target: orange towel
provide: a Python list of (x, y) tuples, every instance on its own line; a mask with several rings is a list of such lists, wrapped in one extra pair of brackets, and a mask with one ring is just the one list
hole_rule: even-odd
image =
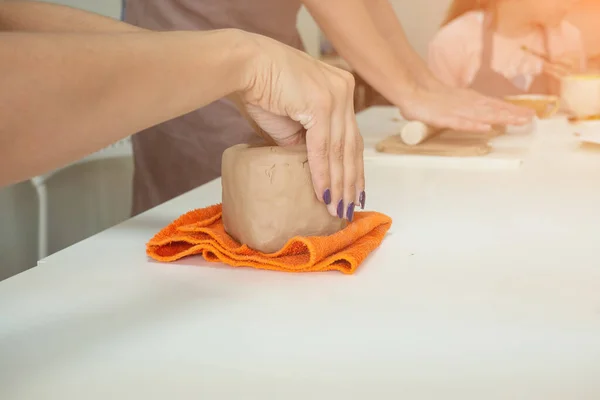
[(206, 208), (194, 210), (183, 215), (162, 230), (151, 239), (147, 245), (147, 255), (156, 260), (166, 262), (174, 261), (190, 255), (200, 254), (209, 262), (219, 262), (236, 267), (244, 266), (270, 270), (293, 272), (310, 272), (336, 270), (351, 275), (370, 253), (379, 246), (392, 221), (388, 216), (374, 212), (357, 212), (352, 223), (338, 233), (323, 237), (297, 237), (290, 239), (286, 245), (276, 253), (266, 254), (254, 250), (245, 245), (241, 245), (226, 233), (221, 218), (222, 209), (220, 204)]

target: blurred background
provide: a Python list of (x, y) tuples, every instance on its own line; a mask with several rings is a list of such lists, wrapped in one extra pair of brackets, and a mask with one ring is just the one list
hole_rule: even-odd
[[(128, 141), (124, 141), (107, 150), (58, 171), (0, 190), (0, 280), (21, 272), (36, 265), (38, 258), (51, 254), (123, 221), (130, 216), (132, 165), (131, 154)], [(429, 43), (435, 35), (452, 0), (390, 0), (405, 29), (409, 41), (423, 58), (427, 57)], [(597, 18), (600, 13), (600, 0), (580, 0), (580, 7), (567, 16), (580, 30), (588, 60), (600, 59), (593, 55), (600, 54), (600, 35), (597, 35)], [(297, 23), (308, 54), (343, 68), (348, 68), (322, 34), (309, 14), (303, 9), (299, 15)], [(62, 4), (94, 12), (117, 19), (122, 17), (122, 0), (44, 0), (45, 2)], [(357, 84), (355, 108), (359, 111), (372, 105), (387, 104), (386, 100), (380, 96), (356, 74)]]
[[(40, 199), (33, 183), (28, 181), (0, 190), (0, 279), (4, 279), (36, 265), (38, 258), (38, 229), (40, 214), (40, 200), (48, 205), (42, 216), (47, 223), (47, 253), (51, 254), (129, 218), (130, 209), (132, 162), (124, 143), (116, 155), (108, 151), (98, 157), (78, 163), (47, 176), (40, 189), (42, 198)], [(450, 0), (421, 0), (417, 1), (391, 0), (405, 27), (411, 42), (424, 57), (428, 42), (434, 34), (448, 5)], [(308, 52), (317, 58), (327, 48), (316, 25), (308, 13), (303, 10), (298, 19), (298, 25)], [(122, 5), (120, 0), (71, 0), (49, 1), (91, 11), (115, 18), (121, 18)]]

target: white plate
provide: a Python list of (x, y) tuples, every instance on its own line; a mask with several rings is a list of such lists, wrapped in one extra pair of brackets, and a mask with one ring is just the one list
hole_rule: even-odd
[(591, 121), (588, 121), (571, 124), (571, 128), (574, 132), (575, 135), (580, 141), (588, 143), (600, 144), (600, 120), (595, 120)]

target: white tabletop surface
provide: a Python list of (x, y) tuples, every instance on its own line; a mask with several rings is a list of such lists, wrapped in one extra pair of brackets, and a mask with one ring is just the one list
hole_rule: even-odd
[[(0, 399), (448, 399), (600, 399), (600, 151), (581, 148), (564, 120), (541, 121), (533, 135), (511, 134), (496, 141), (498, 148), (513, 148), (523, 162), (518, 168), (485, 168), (483, 164), (431, 163), (400, 157), (395, 165), (372, 154), (366, 164), (368, 208), (389, 214), (395, 222), (381, 246), (351, 277), (340, 273), (290, 274), (208, 265), (198, 257), (171, 264), (152, 263), (145, 256), (145, 243), (153, 234), (183, 212), (221, 201), (218, 180), (41, 261), (38, 267), (0, 283)], [(358, 116), (368, 146), (399, 128), (392, 109), (376, 108)]]

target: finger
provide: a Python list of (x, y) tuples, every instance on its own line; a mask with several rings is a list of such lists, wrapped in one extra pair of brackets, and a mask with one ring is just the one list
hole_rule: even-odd
[[(345, 215), (346, 219), (350, 222), (353, 220), (355, 207), (359, 204), (359, 199), (360, 194), (364, 189), (364, 166), (363, 164), (362, 177), (359, 181), (358, 174), (361, 163), (362, 165), (362, 143), (359, 142), (361, 138), (359, 134), (354, 109), (354, 79), (352, 75), (348, 73), (342, 75), (346, 89), (345, 110), (345, 147), (343, 163), (344, 165), (344, 193)], [(357, 153), (360, 149), (360, 155)]]
[(455, 130), (473, 132), (480, 132), (482, 133), (490, 131), (492, 127), (491, 125), (475, 121), (471, 119), (460, 118), (456, 118), (447, 124), (449, 128)]
[[(515, 105), (504, 100), (499, 98), (491, 97), (486, 96), (474, 91), (469, 90), (473, 95), (478, 97), (479, 101), (474, 104), (478, 107), (486, 107), (487, 111), (486, 116), (494, 116), (499, 110), (503, 110), (511, 114), (514, 114), (515, 117), (530, 118), (531, 116), (531, 110), (521, 107)], [(502, 118), (506, 117), (503, 114), (501, 117)]]
[(364, 166), (364, 143), (358, 128), (354, 107), (354, 100), (355, 80), (352, 74), (344, 70), (332, 67), (332, 71), (336, 73), (345, 81), (346, 87), (346, 121), (344, 161), (344, 202), (345, 216), (349, 221), (353, 220), (355, 207), (360, 207), (364, 209), (366, 200)]
[(345, 166), (344, 161), (346, 148), (345, 145), (345, 107), (346, 101), (345, 96), (345, 89), (341, 88), (339, 80), (342, 80), (338, 77), (333, 77), (331, 82), (334, 95), (334, 103), (331, 121), (329, 156), (329, 165), (331, 188), (332, 202), (329, 206), (329, 210), (332, 215), (342, 218), (345, 216), (347, 201), (344, 190), (344, 170)]
[(449, 129), (458, 130), (463, 130), (471, 132), (485, 132), (491, 130), (491, 125), (480, 121), (476, 118), (467, 116), (455, 115), (439, 118), (435, 121), (441, 126)]
[(572, 73), (573, 73), (573, 68), (572, 68), (568, 66), (556, 66), (556, 68), (552, 70), (553, 76), (559, 79), (563, 77)]
[(329, 162), (329, 157), (331, 117), (331, 100), (327, 92), (318, 96), (316, 101), (313, 102), (314, 111), (301, 119), (302, 123), (306, 130), (306, 142), (308, 159), (313, 185), (317, 198), (329, 207), (332, 201)]
[(477, 104), (473, 107), (465, 108), (466, 112), (459, 115), (466, 119), (472, 119), (479, 123), (490, 125), (523, 125), (529, 123), (533, 117), (533, 111), (527, 108), (518, 106), (502, 100), (489, 98), (483, 103)]
[(343, 165), (344, 171), (343, 179), (344, 185), (343, 189), (344, 209), (344, 217), (350, 222), (352, 222), (354, 214), (354, 210), (356, 205), (357, 189), (357, 181), (356, 134), (351, 125), (347, 125), (345, 140)]
[(534, 110), (513, 104), (506, 101), (498, 101), (498, 103), (502, 103), (498, 107), (498, 112), (493, 115), (493, 117), (484, 122), (494, 125), (525, 125), (531, 122), (535, 114)]
[(366, 188), (364, 166), (364, 142), (362, 137), (359, 132), (355, 117), (353, 115), (353, 124), (355, 128), (356, 134), (355, 138), (356, 144), (356, 168), (357, 174), (356, 183), (357, 204), (363, 211), (366, 203)]
[(543, 67), (556, 72), (556, 73), (565, 74), (573, 73), (579, 63), (577, 59), (571, 58), (566, 58), (561, 60), (550, 62), (545, 62)]

